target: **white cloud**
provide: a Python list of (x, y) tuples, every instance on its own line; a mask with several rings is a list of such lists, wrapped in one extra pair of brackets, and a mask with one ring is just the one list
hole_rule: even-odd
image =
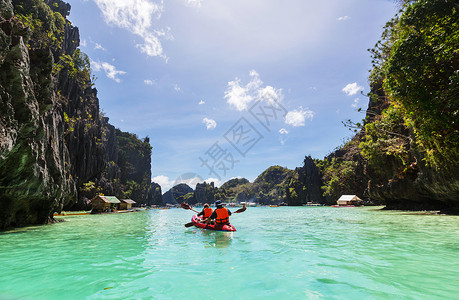
[(148, 79), (146, 79), (145, 81), (144, 79), (144, 84), (148, 85), (152, 85), (156, 83), (152, 80)]
[(216, 121), (212, 119), (206, 118), (205, 117), (202, 121), (206, 126), (207, 130), (215, 129), (217, 125)]
[(163, 37), (167, 35), (168, 32), (152, 29), (153, 18), (160, 19), (163, 8), (163, 1), (155, 2), (147, 0), (94, 0), (104, 16), (105, 22), (128, 30), (135, 35), (139, 36), (143, 39), (143, 43), (136, 45), (141, 51), (149, 56), (159, 56), (165, 58), (159, 37)]
[(298, 109), (290, 111), (286, 114), (285, 119), (285, 123), (294, 127), (304, 126), (305, 124), (306, 119), (312, 120), (314, 113), (311, 111), (307, 109), (305, 110), (300, 106)]
[(187, 0), (187, 4), (188, 6), (197, 7), (201, 7), (202, 5), (203, 0)]
[(356, 82), (348, 84), (342, 89), (343, 92), (349, 96), (355, 95), (356, 94), (360, 91), (363, 90), (363, 87), (359, 86)]
[(336, 19), (339, 21), (345, 21), (350, 19), (350, 17), (346, 15), (347, 16), (342, 16)]
[(280, 135), (280, 141), (281, 145), (284, 145), (288, 138), (287, 136), (289, 132), (285, 128), (281, 128), (279, 131)]
[(249, 83), (245, 85), (241, 85), (241, 81), (237, 78), (233, 81), (228, 82), (228, 86), (224, 97), (229, 105), (233, 108), (239, 111), (246, 110), (250, 104), (254, 101), (264, 101), (270, 104), (277, 103), (281, 102), (283, 97), (282, 93), (282, 89), (276, 89), (271, 86), (262, 87), (263, 83), (260, 78), (259, 74), (255, 70), (251, 70), (250, 75), (251, 79)]
[(204, 182), (205, 182), (209, 184), (212, 182), (213, 182), (215, 187), (220, 187), (223, 183), (220, 179), (214, 178), (208, 178), (203, 181)]
[(80, 42), (80, 46), (82, 47), (86, 47), (87, 43), (88, 42), (84, 39), (83, 38)]
[(240, 80), (237, 78), (235, 79), (237, 80), (228, 82), (228, 88), (226, 92), (225, 93), (225, 99), (227, 99), (227, 103), (234, 108), (239, 111), (241, 111), (247, 109), (247, 105), (254, 99), (249, 95), (248, 96), (248, 91), (246, 87), (242, 87), (240, 84)]
[(95, 43), (94, 49), (97, 50), (107, 51), (106, 50), (104, 47), (97, 43)]
[(352, 105), (352, 107), (356, 108), (358, 105), (360, 100), (361, 99), (357, 98), (355, 99), (354, 100), (354, 101)]
[(170, 189), (171, 188), (173, 183), (175, 183), (168, 177), (163, 175), (159, 175), (159, 176), (154, 177), (150, 180), (153, 182), (157, 183), (161, 186), (162, 192), (163, 193)]
[(202, 105), (206, 104), (204, 103), (206, 102), (202, 100), (197, 104)]
[(284, 129), (286, 128), (281, 128), (279, 131), (280, 134), (284, 134), (285, 135), (289, 133), (288, 130)]
[(95, 72), (103, 70), (108, 78), (112, 79), (117, 82), (121, 82), (120, 78), (118, 78), (118, 75), (123, 75), (127, 73), (124, 71), (116, 70), (116, 67), (106, 62), (101, 62), (91, 61), (91, 66)]
[(258, 90), (258, 100), (262, 100), (271, 105), (275, 105), (275, 104), (280, 102), (282, 97), (282, 89), (276, 89), (270, 86), (265, 86), (267, 87)]
[(183, 183), (184, 183), (191, 187), (192, 189), (196, 189), (196, 185), (199, 183), (200, 183), (204, 182), (200, 176), (196, 174), (194, 174), (198, 176), (183, 178), (181, 176), (171, 184), (173, 184), (173, 186)]
[(179, 84), (174, 84), (173, 88), (176, 92), (180, 92), (181, 90), (181, 88), (177, 85)]
[(175, 180), (170, 179), (168, 176), (162, 175), (157, 176), (152, 178), (151, 181), (157, 183), (161, 186), (162, 192), (163, 193), (167, 192), (170, 188), (179, 184), (184, 183), (191, 187), (193, 189), (195, 189), (197, 183), (201, 183), (205, 181), (208, 183), (212, 182), (221, 184), (220, 180), (212, 178), (207, 178), (209, 179), (204, 180), (196, 174), (193, 174), (198, 176), (189, 177), (185, 176), (187, 178), (184, 178), (181, 176)]

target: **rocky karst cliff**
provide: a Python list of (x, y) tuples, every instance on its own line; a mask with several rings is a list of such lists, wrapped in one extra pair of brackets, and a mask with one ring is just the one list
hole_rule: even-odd
[(321, 203), (325, 204), (325, 198), (321, 189), (322, 183), (322, 179), (319, 168), (317, 167), (312, 158), (309, 156), (304, 159), (303, 166), (295, 169), (288, 181), (288, 185), (286, 191), (286, 201), (289, 206), (296, 206), (303, 205), (309, 202)]
[[(147, 140), (141, 141), (134, 137), (141, 149), (139, 158), (128, 151), (139, 153), (139, 147), (126, 148), (119, 144), (116, 130), (100, 112), (99, 101), (91, 79), (89, 58), (78, 49), (79, 41), (78, 29), (66, 19), (70, 10), (70, 5), (59, 0), (0, 0), (0, 228), (45, 223), (52, 220), (52, 213), (65, 207), (79, 209), (87, 208), (87, 201), (97, 192), (123, 197), (128, 196), (141, 203), (160, 202), (150, 197), (158, 197), (157, 186), (150, 184), (150, 160), (151, 148)], [(128, 164), (134, 162), (133, 167), (140, 170), (140, 174), (133, 172)]]
[(170, 204), (174, 205), (179, 204), (183, 202), (195, 203), (194, 200), (194, 192), (192, 188), (186, 184), (185, 183), (181, 183), (177, 185), (176, 185), (166, 192), (163, 196), (163, 202), (166, 204)]
[(428, 210), (440, 210), (444, 212), (459, 214), (459, 132), (457, 123), (459, 110), (459, 58), (458, 45), (459, 11), (455, 1), (432, 0), (402, 1), (402, 11), (387, 24), (380, 40), (371, 51), (373, 57), (373, 69), (369, 77), (371, 89), (369, 105), (363, 122), (349, 125), (358, 132), (354, 138), (324, 159), (314, 161), (320, 170), (323, 184), (322, 189), (328, 203), (342, 194), (357, 194), (374, 203), (385, 204), (388, 209)]

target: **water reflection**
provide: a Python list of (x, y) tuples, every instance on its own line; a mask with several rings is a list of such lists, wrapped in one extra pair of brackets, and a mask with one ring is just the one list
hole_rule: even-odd
[(212, 231), (208, 230), (202, 230), (202, 234), (204, 238), (204, 243), (213, 247), (218, 248), (228, 248), (230, 245), (232, 241), (234, 234), (233, 232)]

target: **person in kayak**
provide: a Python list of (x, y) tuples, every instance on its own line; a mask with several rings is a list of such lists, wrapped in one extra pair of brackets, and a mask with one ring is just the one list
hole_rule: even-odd
[(214, 220), (216, 225), (222, 225), (220, 226), (226, 225), (224, 224), (229, 225), (229, 216), (231, 215), (231, 211), (225, 207), (223, 207), (222, 201), (218, 200), (215, 202), (216, 208), (207, 220), (209, 224), (210, 220)]
[(204, 204), (203, 210), (197, 215), (198, 217), (201, 216), (201, 219), (206, 220), (212, 215), (213, 211), (213, 209), (209, 207), (208, 203)]

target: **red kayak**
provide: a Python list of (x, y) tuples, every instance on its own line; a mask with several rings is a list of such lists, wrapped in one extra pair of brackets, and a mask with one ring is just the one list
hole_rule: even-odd
[(199, 217), (196, 215), (195, 214), (192, 218), (192, 221), (193, 225), (199, 228), (210, 230), (221, 231), (236, 231), (236, 228), (232, 225), (214, 225), (210, 224), (202, 223), (203, 220)]

